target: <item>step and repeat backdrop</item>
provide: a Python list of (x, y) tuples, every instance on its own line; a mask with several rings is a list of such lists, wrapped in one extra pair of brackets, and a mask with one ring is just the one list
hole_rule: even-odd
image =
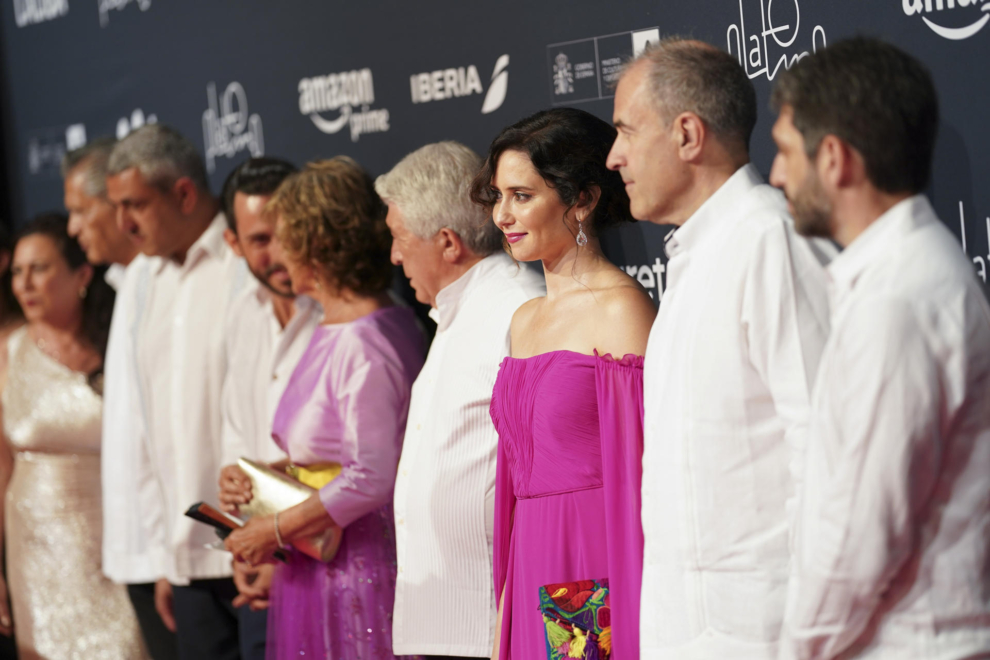
[[(933, 72), (941, 98), (943, 116), (930, 195), (943, 221), (953, 230), (984, 283), (990, 268), (990, 81), (990, 0), (610, 0), (502, 0), (496, 3), (443, 0), (420, 2), (265, 0), (1, 0), (7, 112), (4, 130), (15, 226), (39, 211), (61, 207), (60, 160), (64, 152), (101, 135), (123, 136), (145, 123), (164, 122), (177, 127), (201, 147), (215, 191), (233, 166), (250, 155), (277, 155), (298, 162), (347, 153), (377, 176), (422, 143), (456, 139), (483, 153), (499, 129), (534, 111), (556, 105), (576, 106), (610, 120), (613, 87), (621, 61), (662, 35), (687, 34), (726, 49), (739, 59), (758, 91), (762, 112), (752, 146), (754, 162), (766, 176), (774, 154), (768, 98), (775, 78), (798, 59), (847, 35), (868, 34), (891, 40), (923, 60)], [(663, 228), (639, 223), (605, 236), (607, 254), (659, 298), (664, 286)]]

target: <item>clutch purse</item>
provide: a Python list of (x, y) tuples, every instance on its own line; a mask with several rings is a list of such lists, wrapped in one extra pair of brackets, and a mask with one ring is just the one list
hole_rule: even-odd
[(546, 632), (546, 647), (548, 660), (566, 660), (570, 658), (579, 658), (587, 660), (605, 660), (611, 657), (611, 618), (608, 579), (598, 579), (546, 585), (539, 588), (540, 608)]
[[(331, 464), (318, 468), (292, 468), (306, 483), (259, 463), (243, 457), (238, 460), (238, 465), (251, 481), (252, 501), (239, 507), (239, 513), (246, 518), (275, 514), (303, 502), (311, 497), (319, 488), (328, 483), (340, 473), (340, 464)], [(332, 561), (339, 549), (344, 529), (335, 525), (329, 529), (314, 536), (292, 541), (293, 547), (312, 558), (325, 563)]]

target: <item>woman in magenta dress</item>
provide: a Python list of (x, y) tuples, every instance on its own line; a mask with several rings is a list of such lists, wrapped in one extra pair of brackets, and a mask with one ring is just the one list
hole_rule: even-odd
[(269, 206), (279, 217), (277, 234), (296, 293), (311, 295), (326, 313), (290, 380), (274, 417), (273, 437), (295, 466), (333, 466), (341, 472), (307, 501), (270, 517), (257, 517), (229, 537), (226, 545), (237, 557), (255, 565), (269, 558), (277, 547), (339, 525), (344, 531), (340, 550), (330, 563), (319, 562), (289, 548), (289, 563), (277, 567), (271, 587), (267, 655), (271, 660), (304, 658), (342, 660), (393, 658), (391, 633), (396, 567), (391, 499), (412, 384), (423, 362), (424, 347), (411, 310), (393, 306), (386, 290), (391, 281), (389, 234), (384, 222), (384, 209), (366, 173), (350, 159), (342, 157), (314, 163), (284, 182)]
[[(491, 415), (499, 434), (496, 488), (494, 570), (496, 593), (501, 595), (494, 659), (521, 660), (568, 657), (638, 659), (639, 598), (642, 558), (640, 503), (642, 436), (642, 358), (655, 312), (654, 303), (640, 285), (604, 257), (598, 237), (602, 229), (631, 220), (621, 177), (606, 168), (606, 158), (616, 133), (612, 127), (584, 111), (564, 108), (541, 112), (503, 130), (493, 143), (471, 193), (476, 202), (489, 206), (513, 256), (520, 261), (542, 261), (548, 296), (530, 301), (517, 311), (511, 325), (511, 356), (502, 362), (491, 404)], [(600, 603), (592, 618), (573, 626), (546, 615), (548, 602), (564, 615), (590, 602)], [(541, 587), (552, 585), (541, 601)]]

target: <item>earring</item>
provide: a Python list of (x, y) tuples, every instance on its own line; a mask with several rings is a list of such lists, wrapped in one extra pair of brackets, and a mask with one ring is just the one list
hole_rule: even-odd
[(578, 220), (579, 227), (579, 231), (576, 237), (576, 242), (579, 247), (584, 247), (588, 243), (588, 239), (583, 229), (583, 221)]
[(80, 299), (85, 299), (85, 298), (87, 294), (87, 288), (82, 286), (79, 290), (78, 294)]

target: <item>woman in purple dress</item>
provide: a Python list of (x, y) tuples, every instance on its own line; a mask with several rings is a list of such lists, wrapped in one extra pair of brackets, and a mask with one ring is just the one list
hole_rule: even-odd
[[(279, 218), (277, 233), (296, 294), (308, 294), (322, 305), (325, 315), (291, 378), (274, 416), (273, 437), (295, 466), (340, 473), (311, 498), (274, 516), (256, 517), (229, 537), (226, 544), (237, 559), (253, 564), (268, 560), (280, 545), (288, 550), (288, 563), (277, 567), (271, 587), (267, 655), (270, 660), (307, 658), (341, 660), (393, 658), (391, 632), (396, 566), (391, 499), (412, 384), (423, 362), (424, 345), (411, 310), (394, 306), (386, 290), (391, 282), (390, 243), (383, 206), (368, 175), (349, 158), (340, 157), (311, 164), (282, 183), (269, 205)], [(334, 559), (324, 564), (286, 547), (294, 540), (308, 537), (336, 526), (344, 528), (342, 544)]]
[(520, 306), (511, 324), (511, 356), (503, 361), (494, 390), (490, 412), (499, 435), (496, 489), (494, 569), (496, 593), (501, 596), (494, 659), (530, 660), (568, 657), (638, 659), (639, 596), (642, 560), (640, 501), (642, 438), (642, 360), (656, 307), (643, 287), (604, 257), (598, 236), (604, 228), (632, 220), (621, 177), (605, 167), (616, 129), (587, 113), (573, 108), (542, 111), (503, 130), (492, 144), (483, 169), (473, 185), (472, 198), (491, 209), (494, 222), (504, 232), (509, 251), (519, 261), (542, 261), (548, 294)]

